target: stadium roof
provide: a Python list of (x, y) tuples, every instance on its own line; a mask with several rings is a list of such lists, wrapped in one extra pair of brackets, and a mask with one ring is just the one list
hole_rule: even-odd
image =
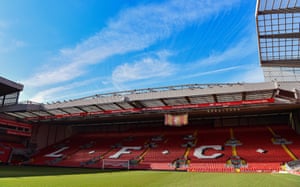
[(1, 96), (14, 93), (14, 92), (18, 92), (23, 90), (23, 85), (9, 80), (4, 78), (0, 76), (0, 96)]
[(278, 105), (282, 106), (297, 107), (298, 99), (298, 84), (290, 83), (264, 82), (266, 83), (247, 83), (225, 84), (198, 84), (175, 86), (126, 91), (122, 92), (117, 92), (106, 94), (101, 94), (74, 100), (42, 104), (39, 109), (28, 109), (21, 111), (1, 111), (7, 115), (13, 116), (28, 122), (39, 122), (73, 120), (97, 119), (107, 117), (127, 116), (151, 114), (178, 113), (189, 112), (187, 113), (201, 112), (206, 115), (221, 112), (228, 112), (235, 113), (246, 109), (247, 111), (251, 110), (256, 112), (260, 109), (264, 108), (268, 110), (274, 109)]
[(8, 105), (12, 105), (17, 103), (19, 95), (19, 92), (23, 90), (23, 85), (9, 80), (4, 78), (0, 76), (0, 107), (6, 106)]
[(258, 37), (259, 49), (261, 66), (265, 67), (272, 66), (295, 67), (300, 67), (300, 0), (258, 0), (256, 10), (256, 17)]

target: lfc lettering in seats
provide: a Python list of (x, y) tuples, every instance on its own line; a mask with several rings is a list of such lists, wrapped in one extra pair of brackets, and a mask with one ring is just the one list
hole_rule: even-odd
[(217, 152), (211, 155), (206, 155), (204, 154), (207, 149), (213, 149), (217, 151), (223, 150), (223, 147), (220, 145), (203, 145), (205, 146), (201, 146), (195, 149), (194, 154), (194, 156), (200, 159), (215, 159), (223, 156), (223, 154), (221, 153), (217, 153)]
[[(220, 145), (204, 145), (196, 148), (195, 149), (193, 154), (196, 158), (203, 159), (216, 159), (223, 156), (223, 154), (216, 151), (219, 151), (223, 150), (223, 147)], [(109, 158), (114, 159), (118, 159), (121, 155), (126, 154), (131, 154), (132, 150), (133, 151), (141, 150), (143, 148), (140, 146), (124, 146), (118, 151), (114, 154), (110, 156), (109, 157)], [(63, 156), (62, 152), (70, 147), (64, 147), (62, 148), (57, 150), (49, 154), (45, 155), (45, 157), (55, 157), (55, 158)], [(205, 152), (207, 149), (211, 149), (215, 150), (216, 152), (210, 155), (205, 154)]]
[[(223, 147), (220, 145), (205, 145), (195, 148), (194, 155), (196, 158), (203, 159), (216, 159), (223, 156), (223, 154), (218, 152), (217, 151), (219, 151), (223, 150)], [(140, 150), (143, 148), (140, 146), (133, 146), (129, 147), (122, 147), (119, 151), (114, 154), (108, 157), (114, 159), (120, 158), (119, 157), (123, 154), (130, 154), (131, 152), (130, 150), (134, 151), (135, 150)], [(210, 149), (217, 150), (215, 151), (217, 152), (210, 155), (205, 154), (205, 152), (208, 149)]]

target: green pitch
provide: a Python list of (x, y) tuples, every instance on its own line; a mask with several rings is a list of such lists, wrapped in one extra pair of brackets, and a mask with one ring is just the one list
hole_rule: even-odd
[(164, 186), (169, 187), (185, 187), (204, 186), (208, 187), (217, 186), (232, 186), (241, 187), (245, 186), (266, 187), (268, 186), (273, 187), (293, 187), (300, 186), (300, 177), (287, 174), (259, 174), (255, 173), (245, 174), (240, 173), (236, 174), (206, 173), (169, 172), (159, 171), (113, 171), (113, 172), (91, 169), (56, 168), (38, 167), (16, 167), (0, 166), (0, 187), (80, 187), (95, 187), (99, 186), (112, 187), (135, 187), (133, 186), (152, 187)]

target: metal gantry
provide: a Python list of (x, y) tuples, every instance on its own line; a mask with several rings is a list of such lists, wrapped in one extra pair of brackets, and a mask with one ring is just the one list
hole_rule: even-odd
[(300, 81), (300, 0), (258, 0), (256, 10), (256, 19), (259, 50), (260, 62), (265, 74), (266, 81), (276, 80), (281, 81)]

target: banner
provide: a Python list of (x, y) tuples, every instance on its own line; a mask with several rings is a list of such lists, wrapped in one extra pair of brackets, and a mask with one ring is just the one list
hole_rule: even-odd
[(188, 124), (188, 114), (186, 113), (184, 114), (165, 114), (165, 125), (172, 126), (183, 126)]

